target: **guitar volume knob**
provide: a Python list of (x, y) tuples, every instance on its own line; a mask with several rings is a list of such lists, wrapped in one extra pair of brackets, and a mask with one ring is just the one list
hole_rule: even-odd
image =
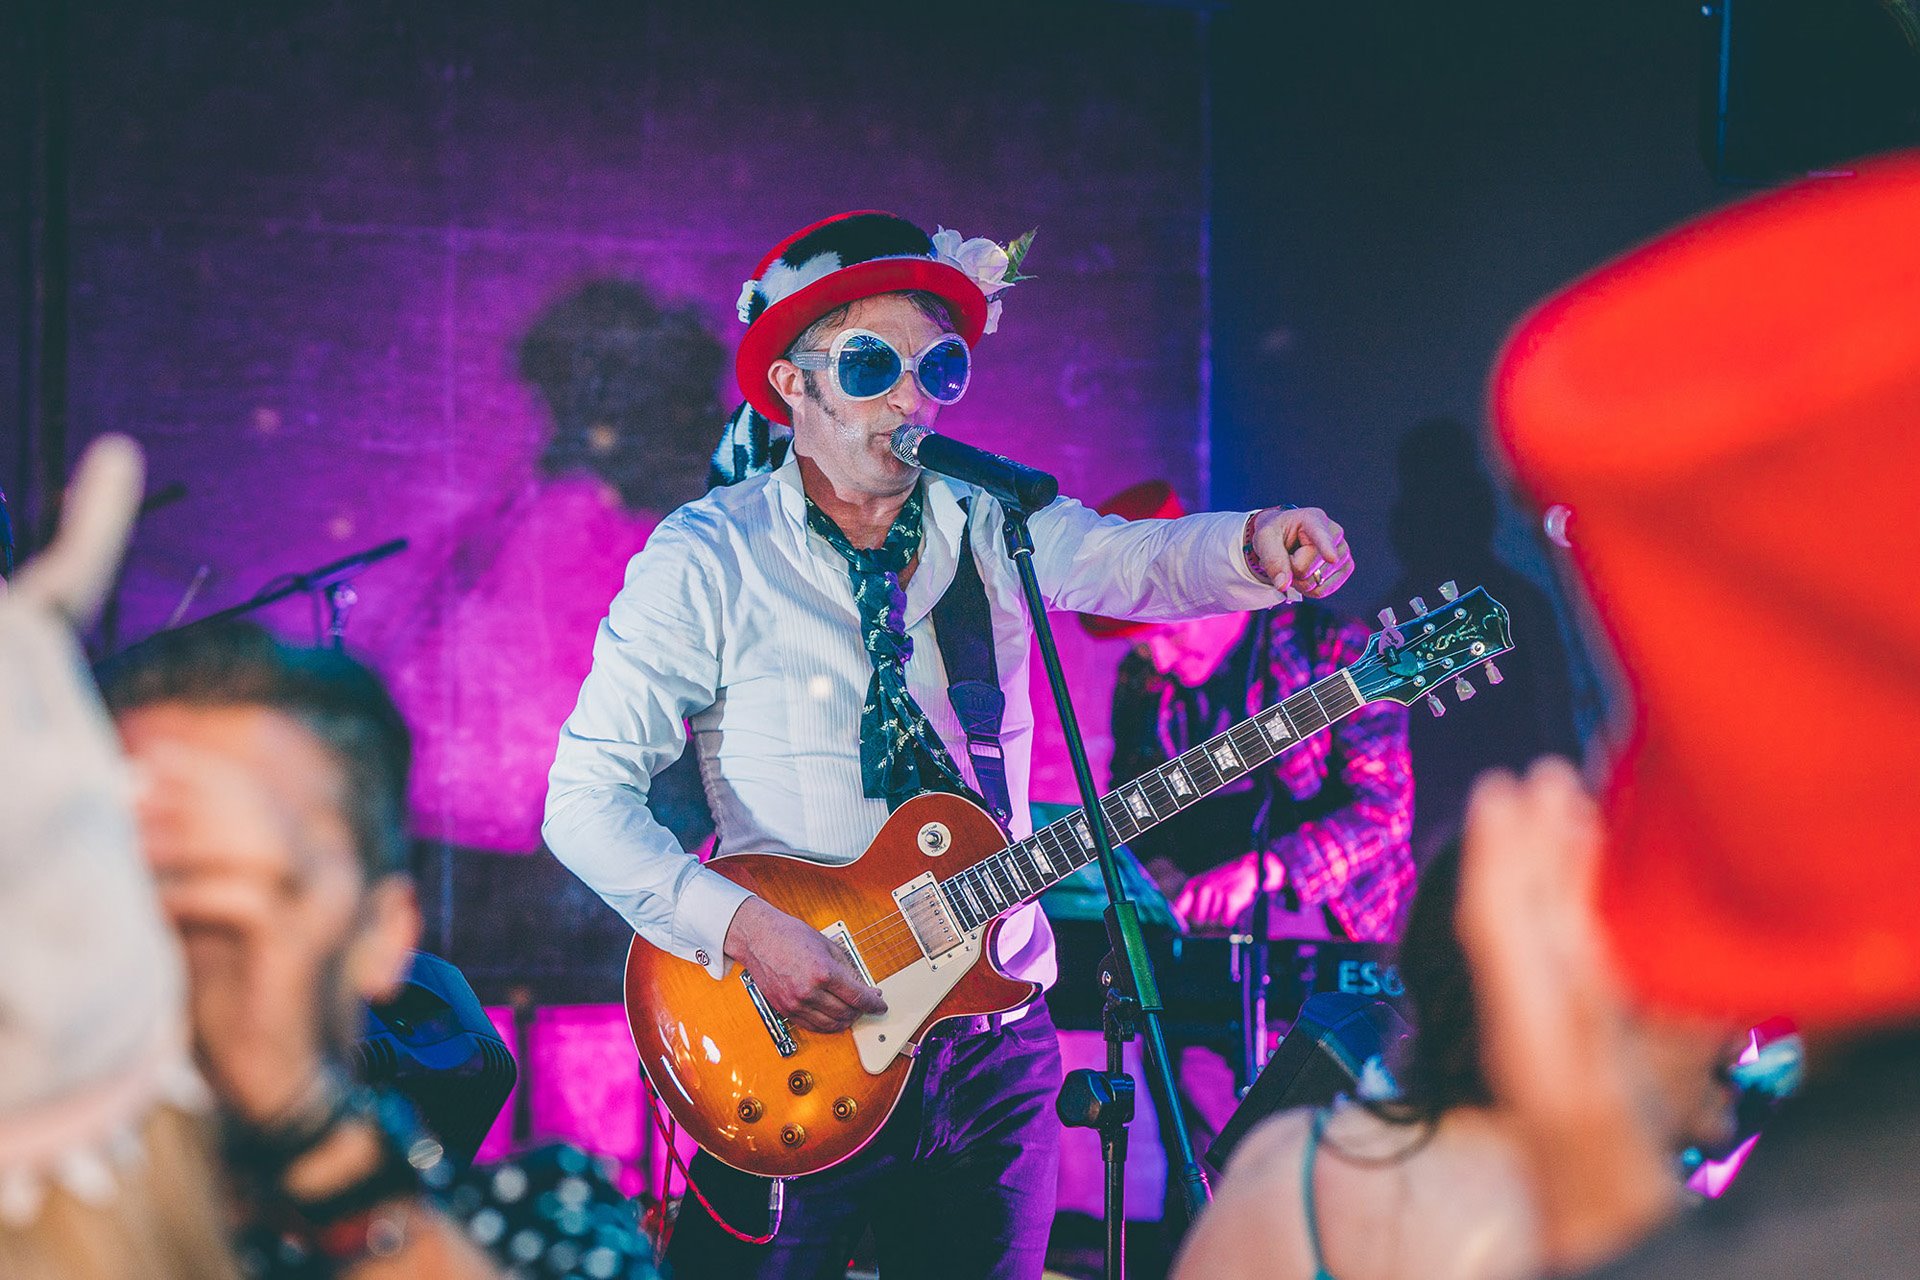
[(791, 1092), (796, 1095), (803, 1095), (809, 1092), (813, 1086), (814, 1079), (811, 1073), (805, 1070), (795, 1070), (788, 1078), (788, 1085)]
[(780, 1130), (780, 1138), (783, 1144), (789, 1147), (799, 1147), (806, 1141), (806, 1132), (803, 1126), (796, 1124), (787, 1124)]
[(844, 1121), (851, 1120), (856, 1114), (858, 1110), (858, 1103), (847, 1095), (836, 1099), (832, 1107), (832, 1111), (835, 1118)]
[(765, 1106), (757, 1097), (747, 1096), (740, 1101), (737, 1108), (737, 1113), (741, 1121), (750, 1124), (756, 1122), (764, 1115)]

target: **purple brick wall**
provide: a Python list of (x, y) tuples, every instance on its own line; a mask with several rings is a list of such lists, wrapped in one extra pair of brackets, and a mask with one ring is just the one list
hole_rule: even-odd
[[(145, 522), (129, 566), (118, 631), (123, 642), (162, 626), (203, 564), (207, 578), (187, 617), (243, 601), (271, 579), (397, 536), (413, 549), (363, 575), (348, 637), (396, 679), (423, 742), (417, 805), (424, 835), (485, 849), (531, 849), (547, 753), (584, 667), (593, 624), (656, 515), (601, 503), (590, 481), (555, 488), (533, 469), (551, 415), (516, 369), (517, 344), (546, 308), (588, 281), (628, 281), (665, 305), (686, 304), (730, 355), (738, 284), (775, 239), (823, 213), (871, 205), (1000, 239), (1039, 226), (1031, 271), (982, 353), (974, 392), (943, 426), (1059, 471), (1067, 490), (1094, 501), (1128, 482), (1161, 474), (1196, 499), (1201, 488), (1204, 197), (1200, 21), (1190, 12), (1108, 3), (970, 8), (964, 15), (894, 6), (842, 9), (831, 24), (802, 6), (348, 4), (94, 5), (75, 15), (73, 439), (125, 429), (149, 448), (155, 483), (185, 482), (189, 495)], [(1115, 645), (1094, 645), (1069, 624), (1061, 631), (1088, 730), (1101, 739)], [(1073, 789), (1057, 740), (1042, 736), (1036, 796), (1064, 800)], [(267, 616), (290, 635), (312, 635), (309, 606), (293, 600)]]
[[(162, 626), (205, 565), (188, 618), (244, 601), (273, 579), (399, 536), (413, 547), (362, 575), (347, 637), (393, 680), (420, 739), (415, 821), (429, 841), (502, 854), (532, 850), (552, 742), (584, 672), (594, 625), (661, 508), (691, 495), (726, 402), (739, 282), (778, 237), (831, 211), (873, 206), (1003, 240), (1038, 226), (1031, 281), (1010, 296), (1001, 331), (983, 345), (973, 392), (943, 427), (1058, 471), (1067, 490), (1093, 501), (1135, 480), (1165, 475), (1192, 501), (1202, 493), (1205, 192), (1200, 18), (1181, 10), (1104, 2), (935, 8), (767, 5), (230, 3), (93, 3), (73, 13), (73, 446), (108, 428), (131, 432), (149, 449), (154, 486), (180, 481), (188, 495), (145, 520), (129, 562), (116, 630), (122, 644)], [(544, 478), (535, 461), (556, 422), (547, 397), (518, 370), (523, 338), (595, 282), (693, 316), (690, 361), (665, 381), (668, 407), (710, 406), (693, 432), (662, 423), (651, 498), (630, 511), (594, 477)], [(612, 999), (625, 927), (552, 867), (440, 849), (423, 863), (431, 945), (464, 965), (491, 1001), (525, 990), (541, 1003)], [(533, 1136), (573, 1136), (622, 1157), (636, 1154), (635, 1083), (616, 1010), (603, 1005), (540, 1013), (524, 1056)], [(1061, 619), (1061, 640), (1098, 763), (1104, 761), (1107, 694), (1120, 651)], [(589, 334), (569, 391), (633, 351), (616, 327)], [(1066, 800), (1073, 787), (1055, 734), (1040, 736), (1036, 797)], [(265, 614), (286, 635), (313, 636), (310, 606), (295, 599)]]

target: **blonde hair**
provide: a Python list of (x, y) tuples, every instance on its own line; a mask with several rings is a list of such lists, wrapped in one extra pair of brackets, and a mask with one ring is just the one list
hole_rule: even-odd
[(22, 1228), (0, 1223), (0, 1275), (9, 1280), (240, 1280), (228, 1233), (229, 1216), (206, 1119), (168, 1106), (155, 1107), (141, 1128), (138, 1154), (116, 1168), (113, 1194), (96, 1204), (55, 1183), (34, 1218)]

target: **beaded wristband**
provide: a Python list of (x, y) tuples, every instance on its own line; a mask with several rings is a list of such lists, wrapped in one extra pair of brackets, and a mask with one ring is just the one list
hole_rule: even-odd
[[(1254, 538), (1255, 525), (1262, 511), (1256, 510), (1248, 514), (1242, 530), (1242, 551), (1244, 561), (1249, 572), (1263, 583), (1273, 585), (1273, 578), (1255, 549)], [(1278, 504), (1278, 510), (1294, 510), (1298, 508), (1293, 504)]]

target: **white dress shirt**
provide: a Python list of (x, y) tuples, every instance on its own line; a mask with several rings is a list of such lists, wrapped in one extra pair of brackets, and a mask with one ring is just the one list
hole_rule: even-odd
[[(791, 458), (780, 470), (713, 491), (667, 516), (634, 558), (595, 640), (592, 669), (559, 738), (541, 830), (552, 851), (651, 943), (724, 977), (723, 944), (732, 916), (749, 894), (684, 851), (645, 807), (652, 777), (684, 751), (691, 732), (721, 851), (796, 854), (825, 864), (845, 864), (863, 853), (890, 814), (886, 802), (863, 795), (859, 718), (871, 676), (845, 559), (808, 527), (798, 463)], [(1243, 512), (1128, 522), (1063, 498), (1031, 517), (1035, 569), (1050, 609), (1159, 620), (1271, 607), (1280, 594), (1248, 572), (1242, 553)], [(953, 580), (963, 535), (972, 545), (992, 613), (998, 675), (1007, 699), (1001, 735), (1016, 838), (1031, 834), (1028, 801), (1033, 714), (1029, 688), (1032, 631), (1016, 572), (1004, 552), (998, 501), (970, 486), (927, 472), (923, 542), (906, 594), (905, 624), (913, 644), (906, 684), (971, 786), (975, 780), (933, 627), (932, 608)], [(999, 934), (998, 962), (1014, 976), (1050, 985), (1056, 972), (1051, 931), (1035, 903), (1012, 911)]]

